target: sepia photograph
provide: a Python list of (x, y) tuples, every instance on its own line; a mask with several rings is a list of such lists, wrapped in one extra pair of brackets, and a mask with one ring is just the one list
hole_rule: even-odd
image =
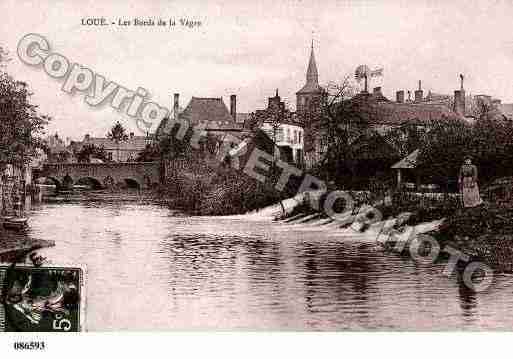
[[(513, 38), (509, 29), (513, 8), (511, 1), (368, 0), (145, 1), (1, 0), (0, 41), (0, 332), (167, 332), (256, 332), (442, 332), (511, 331), (513, 324)], [(14, 351), (45, 350), (45, 341), (15, 341)]]

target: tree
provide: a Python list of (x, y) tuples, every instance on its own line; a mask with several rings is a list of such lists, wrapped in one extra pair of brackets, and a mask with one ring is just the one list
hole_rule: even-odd
[(109, 162), (110, 160), (108, 154), (105, 150), (103, 146), (99, 147), (94, 144), (88, 143), (83, 146), (80, 150), (75, 153), (75, 157), (76, 157), (78, 162), (83, 163), (89, 163), (91, 160), (91, 158), (96, 158), (101, 160), (104, 162)]
[(0, 47), (0, 68), (5, 68), (7, 63), (11, 61), (11, 58), (9, 57), (9, 53), (6, 49), (1, 46)]
[(419, 148), (423, 146), (425, 139), (426, 130), (421, 129), (415, 124), (406, 124), (399, 127), (394, 128), (387, 132), (384, 136), (385, 140), (395, 149), (400, 157), (404, 157)]
[(373, 115), (375, 109), (370, 102), (370, 95), (361, 94), (355, 96), (355, 89), (349, 81), (349, 75), (340, 83), (331, 82), (327, 85), (317, 102), (313, 101), (303, 116), (303, 120), (305, 124), (305, 143), (310, 142), (317, 143), (317, 147), (322, 148), (324, 153), (318, 165), (317, 172), (328, 180), (338, 180), (348, 175), (352, 178), (355, 173), (355, 161), (357, 155), (351, 145), (355, 139), (367, 130), (368, 118)]
[(117, 121), (115, 125), (111, 128), (110, 132), (107, 134), (107, 138), (116, 143), (117, 147), (117, 160), (119, 163), (119, 143), (128, 141), (129, 137), (126, 133), (125, 129), (119, 121)]
[(448, 183), (450, 178), (456, 178), (460, 166), (463, 160), (463, 156), (470, 154), (472, 138), (472, 127), (462, 122), (444, 122), (434, 123), (432, 128), (427, 135), (426, 143), (420, 148), (420, 152), (417, 162), (417, 171), (424, 179), (432, 183)]
[(479, 117), (475, 123), (470, 125), (463, 122), (445, 121), (438, 123), (426, 135), (426, 139), (419, 155), (417, 169), (423, 177), (437, 183), (455, 182), (465, 155), (473, 156), (473, 163), (479, 167), (479, 177), (483, 183), (494, 178), (513, 175), (513, 126), (509, 121), (504, 121), (502, 116), (497, 116), (493, 108), (481, 108)]
[(169, 131), (169, 133), (162, 133), (158, 138), (158, 147), (160, 151), (162, 158), (167, 160), (171, 160), (182, 157), (186, 157), (190, 155), (192, 151), (192, 147), (190, 143), (190, 140), (193, 134), (193, 130), (190, 126), (181, 140), (177, 138), (180, 128), (178, 124), (175, 124)]
[(151, 162), (158, 161), (160, 158), (161, 152), (160, 154), (160, 149), (158, 144), (147, 144), (144, 149), (140, 152), (139, 152), (137, 157), (134, 161), (141, 162)]
[(57, 162), (62, 163), (67, 163), (70, 157), (71, 157), (71, 153), (70, 152), (65, 150), (61, 150), (56, 154), (56, 158)]
[(32, 94), (29, 90), (28, 86), (25, 82), (17, 81), (6, 73), (0, 73), (0, 161), (21, 165), (29, 162), (32, 157), (37, 155), (37, 149), (44, 149), (46, 147), (42, 138), (44, 127), (50, 120), (50, 116), (42, 115), (37, 113), (37, 106), (30, 103), (29, 100)]

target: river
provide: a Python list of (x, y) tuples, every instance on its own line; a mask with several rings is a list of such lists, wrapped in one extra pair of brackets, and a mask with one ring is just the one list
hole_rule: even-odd
[(443, 264), (419, 264), (408, 258), (385, 252), (373, 242), (359, 235), (320, 231), (304, 226), (273, 224), (257, 217), (192, 217), (145, 200), (100, 199), (87, 196), (33, 204), (30, 211), (30, 236), (56, 241), (56, 246), (39, 251), (53, 264), (81, 264), (86, 266), (86, 329), (90, 331), (121, 330), (190, 330), (203, 329), (234, 330), (442, 330), (511, 329), (513, 325), (512, 275), (496, 275), (494, 285), (485, 292), (476, 294), (455, 279), (442, 275)]

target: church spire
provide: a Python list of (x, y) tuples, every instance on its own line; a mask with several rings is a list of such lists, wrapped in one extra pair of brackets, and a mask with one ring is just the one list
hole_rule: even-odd
[(313, 43), (313, 39), (312, 38), (311, 46), (311, 50), (309, 62), (306, 75), (306, 79), (307, 85), (314, 86), (318, 86), (318, 73), (315, 59)]
[(319, 86), (318, 73), (315, 57), (314, 50), (314, 43), (312, 38), (310, 56), (306, 73), (306, 83), (295, 95), (309, 94), (313, 94), (317, 95), (322, 92), (322, 88)]

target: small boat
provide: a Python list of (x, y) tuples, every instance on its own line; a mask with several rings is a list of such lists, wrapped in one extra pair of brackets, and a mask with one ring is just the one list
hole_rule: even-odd
[(27, 227), (28, 218), (24, 217), (13, 217), (9, 218), (4, 218), (3, 225), (4, 228), (8, 229), (17, 230), (21, 230)]
[(3, 221), (3, 226), (5, 229), (18, 230), (24, 230), (27, 226), (28, 218), (24, 216), (23, 205), (19, 199), (14, 205), (14, 216), (6, 216), (2, 217)]

